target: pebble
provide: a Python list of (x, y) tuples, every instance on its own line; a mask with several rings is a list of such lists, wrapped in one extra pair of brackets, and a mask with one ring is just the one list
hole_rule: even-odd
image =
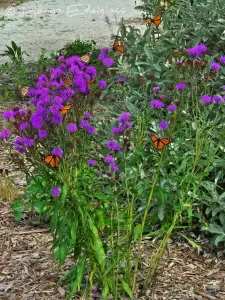
[(216, 285), (210, 285), (206, 287), (206, 289), (207, 291), (216, 293), (220, 291), (220, 286)]
[(202, 300), (203, 299), (202, 296), (200, 296), (195, 294), (193, 295), (195, 300)]

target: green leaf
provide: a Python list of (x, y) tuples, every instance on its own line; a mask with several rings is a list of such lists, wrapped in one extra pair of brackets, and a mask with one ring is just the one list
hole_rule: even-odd
[(97, 260), (102, 269), (103, 270), (106, 264), (106, 256), (104, 250), (103, 245), (99, 237), (99, 235), (97, 229), (92, 220), (90, 216), (89, 216), (88, 220), (90, 229), (92, 234), (93, 249), (95, 253), (96, 260)]
[(122, 279), (120, 279), (122, 284), (122, 286), (124, 290), (129, 296), (132, 300), (133, 299), (133, 295), (131, 290), (127, 282)]
[(160, 205), (158, 209), (158, 216), (161, 222), (164, 218), (165, 216), (165, 205)]
[(136, 239), (138, 239), (141, 232), (142, 227), (141, 224), (139, 224), (135, 226), (134, 231), (134, 242), (138, 240)]
[(225, 235), (220, 235), (216, 237), (215, 242), (215, 244), (217, 247), (220, 242), (225, 242)]

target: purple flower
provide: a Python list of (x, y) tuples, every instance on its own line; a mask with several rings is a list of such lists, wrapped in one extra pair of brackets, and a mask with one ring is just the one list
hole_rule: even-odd
[(103, 59), (103, 63), (107, 68), (108, 66), (108, 68), (112, 66), (115, 62), (112, 58), (108, 57)]
[(115, 172), (117, 172), (119, 169), (118, 165), (115, 163), (111, 163), (113, 164), (110, 164), (111, 169)]
[(161, 109), (164, 107), (164, 103), (162, 101), (156, 100), (155, 99), (150, 101), (150, 105), (152, 108)]
[(208, 49), (207, 48), (205, 44), (200, 44), (196, 46), (200, 54), (207, 52)]
[(52, 154), (57, 156), (62, 157), (64, 152), (63, 151), (61, 148), (55, 148), (52, 150)]
[(2, 118), (5, 119), (9, 119), (13, 117), (14, 117), (14, 112), (12, 111), (4, 111), (2, 114)]
[(88, 112), (84, 114), (84, 118), (87, 119), (93, 118), (92, 117), (91, 113)]
[(186, 84), (184, 83), (180, 83), (176, 84), (176, 89), (179, 90), (184, 90), (186, 88)]
[(212, 97), (212, 101), (218, 103), (223, 101), (223, 100), (222, 96), (218, 95), (216, 95)]
[(10, 134), (11, 133), (9, 129), (3, 129), (0, 133), (0, 139), (6, 139)]
[(102, 61), (107, 57), (108, 53), (110, 50), (110, 48), (106, 47), (104, 48), (102, 48), (98, 56), (98, 58), (101, 62)]
[(119, 143), (118, 145), (115, 141), (111, 140), (109, 141), (108, 141), (106, 145), (109, 150), (114, 151), (118, 151), (119, 153), (120, 149)]
[(102, 89), (106, 89), (107, 85), (107, 82), (103, 80), (99, 80), (98, 83), (99, 88)]
[(86, 128), (87, 133), (91, 135), (96, 133), (96, 129), (94, 127), (90, 126)]
[(127, 79), (123, 77), (119, 77), (121, 78), (118, 78), (118, 82), (120, 83), (124, 83), (126, 80)]
[(63, 116), (59, 113), (55, 113), (52, 117), (52, 121), (56, 124), (61, 124), (63, 120)]
[(22, 109), (20, 111), (19, 109), (19, 114), (20, 116), (24, 116), (26, 114), (26, 110)]
[(33, 127), (33, 128), (38, 129), (40, 129), (42, 126), (42, 119), (41, 115), (37, 112), (36, 112), (31, 116), (30, 120)]
[(20, 145), (15, 145), (14, 148), (16, 150), (21, 154), (24, 154), (25, 150), (24, 146)]
[(190, 56), (198, 58), (200, 55), (206, 52), (207, 52), (207, 48), (205, 44), (200, 44), (196, 46), (191, 48), (187, 49), (187, 52)]
[(121, 133), (121, 128), (119, 127), (120, 128), (115, 127), (111, 129), (111, 133), (113, 134), (117, 134)]
[(175, 110), (176, 112), (177, 106), (175, 104), (171, 104), (167, 106), (168, 111), (174, 112)]
[(98, 286), (95, 286), (93, 289), (93, 294), (96, 294), (98, 291)]
[(39, 130), (38, 133), (40, 139), (48, 138), (47, 137), (48, 135), (46, 130)]
[(81, 122), (80, 120), (79, 126), (85, 129), (85, 128), (90, 127), (90, 123), (88, 121), (84, 120), (83, 120)]
[(57, 186), (56, 186), (52, 189), (51, 194), (53, 198), (55, 198), (59, 196), (61, 192), (60, 188)]
[(97, 72), (95, 67), (91, 66), (88, 66), (85, 71), (87, 73), (91, 75), (93, 79), (94, 78), (97, 76)]
[(127, 120), (125, 123), (120, 126), (120, 131), (122, 132), (123, 131), (127, 131), (131, 129), (133, 125), (129, 122)]
[(176, 64), (177, 66), (181, 66), (183, 63), (181, 61), (177, 61)]
[(104, 160), (105, 163), (110, 164), (114, 163), (115, 162), (115, 158), (113, 156), (109, 155), (107, 155)]
[(213, 103), (212, 102), (212, 97), (208, 95), (202, 95), (201, 98), (202, 103), (207, 104)]
[(78, 129), (76, 125), (72, 123), (68, 124), (66, 128), (68, 132), (69, 131), (71, 133), (75, 133)]
[(160, 87), (158, 86), (156, 86), (151, 89), (153, 90), (151, 91), (156, 92), (160, 90)]
[(223, 64), (225, 64), (225, 56), (221, 56), (223, 57), (220, 57), (220, 62)]
[(127, 121), (130, 119), (131, 115), (129, 112), (123, 112), (118, 119), (117, 122), (120, 123)]
[(59, 63), (63, 61), (64, 60), (64, 56), (59, 56), (57, 60)]
[(97, 164), (95, 160), (89, 159), (87, 160), (87, 164), (94, 167), (95, 165), (96, 167), (96, 163)]
[(221, 68), (220, 64), (216, 63), (217, 62), (212, 62), (211, 65), (211, 69), (216, 70), (214, 71), (219, 71)]
[(168, 128), (168, 122), (163, 120), (164, 121), (159, 122), (158, 125), (161, 131), (162, 130), (167, 130)]
[(100, 175), (101, 173), (100, 169), (99, 171), (98, 169), (96, 172), (96, 175)]
[(225, 92), (225, 85), (223, 85), (222, 88)]
[(24, 131), (28, 126), (29, 128), (29, 124), (26, 122), (22, 122), (19, 127), (20, 131)]

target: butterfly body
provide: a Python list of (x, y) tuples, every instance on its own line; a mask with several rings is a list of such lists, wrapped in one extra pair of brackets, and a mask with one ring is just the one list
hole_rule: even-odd
[(117, 52), (120, 56), (121, 55), (124, 53), (125, 49), (125, 48), (116, 38), (113, 45), (113, 51)]
[(53, 155), (49, 155), (43, 160), (48, 164), (53, 168), (54, 168), (58, 167), (60, 159), (59, 156)]
[(153, 143), (155, 149), (160, 150), (161, 150), (167, 145), (172, 142), (172, 139), (168, 138), (161, 138), (154, 135), (149, 135), (149, 136), (151, 139)]
[(161, 13), (157, 15), (152, 19), (147, 19), (146, 21), (147, 23), (155, 26), (156, 27), (158, 27), (160, 25), (161, 21), (161, 20), (163, 13)]

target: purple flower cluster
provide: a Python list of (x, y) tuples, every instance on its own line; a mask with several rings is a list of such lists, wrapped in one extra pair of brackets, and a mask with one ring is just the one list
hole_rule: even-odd
[(79, 126), (85, 130), (88, 134), (91, 134), (89, 135), (95, 134), (96, 130), (95, 128), (91, 126), (89, 122), (86, 120), (82, 120), (81, 122), (80, 120)]
[(151, 91), (156, 92), (160, 90), (160, 87), (158, 86), (156, 86), (151, 89), (153, 90)]
[(76, 124), (71, 123), (69, 124), (68, 124), (66, 128), (68, 132), (73, 133), (75, 133), (78, 129), (76, 125)]
[(201, 100), (203, 104), (208, 104), (212, 103), (212, 97), (206, 94), (201, 96)]
[(64, 152), (61, 148), (54, 148), (51, 152), (52, 154), (57, 156), (62, 157)]
[(179, 90), (184, 90), (186, 88), (186, 84), (184, 83), (180, 83), (176, 84), (176, 89)]
[(120, 127), (115, 127), (111, 129), (111, 133), (114, 135), (123, 133), (124, 131), (124, 133), (128, 131), (132, 128), (132, 124), (129, 121), (129, 120), (131, 116), (129, 112), (123, 112), (118, 119), (117, 122), (119, 126)]
[(109, 165), (112, 171), (117, 172), (119, 169), (118, 165), (115, 163), (115, 158), (113, 156), (109, 155), (107, 156), (106, 156), (104, 160), (106, 164), (107, 163)]
[(112, 140), (111, 140), (109, 141), (108, 141), (106, 145), (108, 149), (112, 151), (116, 151), (119, 152), (120, 151), (120, 147), (119, 144)]
[(172, 112), (176, 111), (177, 107), (175, 104), (171, 104), (167, 106), (168, 111)]
[(167, 130), (169, 125), (168, 126), (168, 122), (163, 120), (164, 121), (160, 121), (158, 124), (158, 125), (161, 131), (162, 130)]
[(197, 58), (204, 53), (208, 52), (207, 51), (207, 48), (205, 44), (200, 44), (198, 45), (197, 45), (191, 48), (187, 49), (187, 53), (191, 56), (195, 58)]
[(154, 99), (155, 100), (151, 100), (150, 103), (151, 108), (156, 109), (162, 109), (164, 107), (164, 103), (162, 101)]
[(53, 198), (55, 198), (59, 196), (61, 192), (60, 188), (57, 186), (56, 186), (52, 189), (51, 194)]
[(93, 167), (95, 167), (97, 164), (95, 160), (89, 159), (87, 160), (87, 164)]
[(221, 68), (220, 64), (215, 62), (212, 62), (211, 65), (211, 69), (216, 70), (214, 71), (219, 71)]
[(103, 65), (107, 67), (108, 68), (112, 66), (115, 62), (113, 59), (108, 56), (109, 52), (110, 52), (110, 48), (106, 47), (104, 48), (102, 48), (98, 57), (99, 60), (103, 62)]
[(123, 77), (119, 77), (121, 78), (118, 78), (118, 82), (120, 83), (124, 83), (126, 80), (127, 79)]
[(0, 133), (0, 139), (4, 139), (8, 138), (11, 132), (9, 129), (3, 129)]

